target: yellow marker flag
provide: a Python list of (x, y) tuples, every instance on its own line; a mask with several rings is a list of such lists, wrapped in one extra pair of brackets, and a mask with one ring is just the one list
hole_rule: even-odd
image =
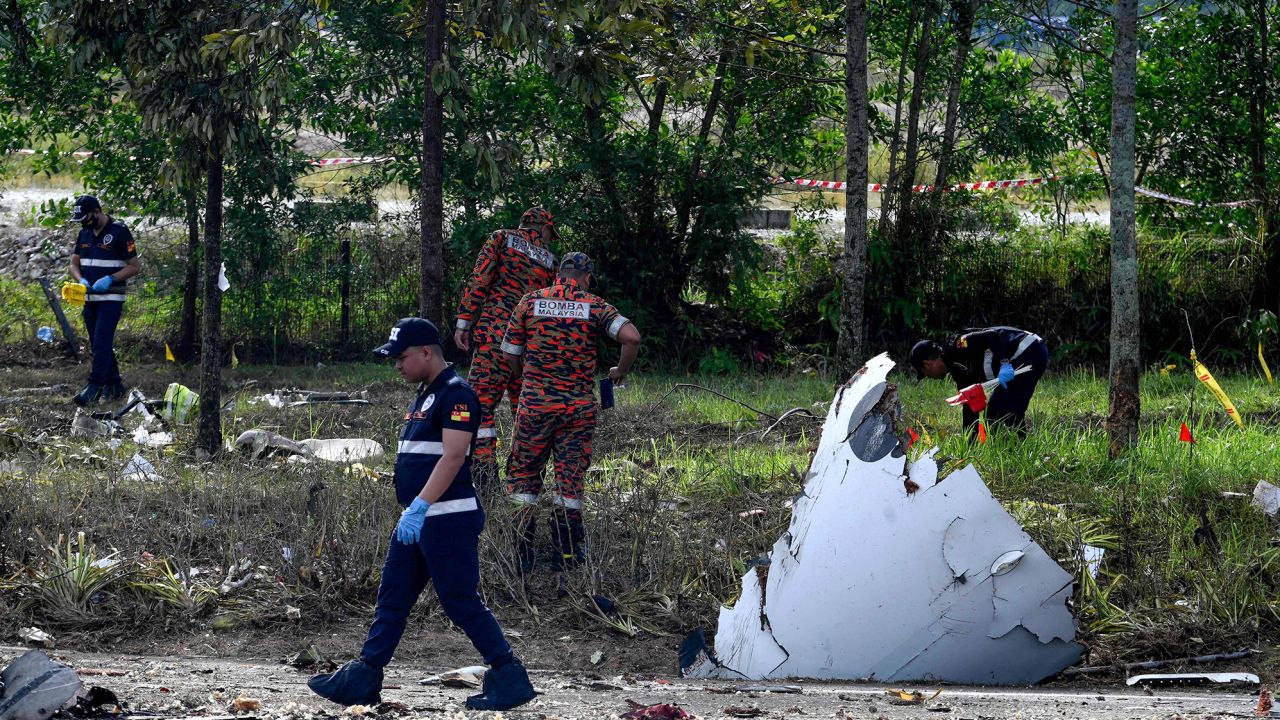
[(165, 342), (165, 359), (170, 362), (176, 362), (176, 358), (167, 342)]
[(1222, 405), (1228, 414), (1240, 428), (1244, 430), (1244, 423), (1237, 410), (1229, 398), (1221, 388), (1208, 370), (1197, 358), (1193, 349), (1191, 356), (1196, 376), (1201, 382), (1205, 384)]
[(236, 355), (234, 345), (231, 350), (231, 367), (236, 367), (239, 365), (239, 361)]
[(1263, 346), (1261, 341), (1258, 341), (1257, 352), (1259, 361), (1269, 384), (1273, 384), (1274, 383), (1272, 374), (1265, 360), (1263, 353)]

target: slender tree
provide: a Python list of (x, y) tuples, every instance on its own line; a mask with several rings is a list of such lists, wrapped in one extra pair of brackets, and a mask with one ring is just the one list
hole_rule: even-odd
[(1111, 310), (1108, 429), (1110, 456), (1116, 457), (1135, 447), (1138, 440), (1140, 347), (1140, 308), (1135, 207), (1135, 116), (1138, 0), (1115, 0), (1113, 11), (1115, 45), (1112, 58), (1111, 186), (1110, 209), (1111, 247)]
[(443, 258), (443, 177), (444, 146), (443, 99), (436, 87), (437, 77), (443, 57), (445, 9), (444, 0), (424, 0), (425, 19), (422, 36), (423, 62), (425, 72), (422, 129), (421, 179), (419, 202), (421, 230), (421, 274), (419, 300), (419, 314), (440, 325), (444, 321), (443, 300), (444, 271)]
[(844, 243), (842, 263), (842, 288), (837, 357), (839, 377), (852, 375), (864, 358), (865, 328), (864, 309), (868, 235), (867, 220), (867, 192), (869, 139), (868, 124), (867, 39), (867, 0), (847, 0), (845, 17), (846, 33), (846, 62), (845, 79), (846, 101), (846, 172), (847, 182)]

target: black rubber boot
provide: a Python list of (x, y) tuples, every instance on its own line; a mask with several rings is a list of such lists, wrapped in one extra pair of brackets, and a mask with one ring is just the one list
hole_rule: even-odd
[(87, 383), (82, 390), (73, 397), (75, 404), (82, 407), (86, 406), (99, 400), (102, 394), (102, 386), (94, 383)]
[(556, 549), (556, 556), (553, 561), (553, 569), (558, 572), (577, 567), (585, 562), (587, 555), (585, 532), (580, 511), (574, 510), (557, 510), (551, 517), (551, 527), (553, 543)]
[(533, 688), (526, 670), (520, 661), (514, 659), (509, 662), (486, 672), (482, 684), (482, 694), (468, 697), (465, 703), (466, 709), (475, 710), (500, 711), (523, 705), (536, 697), (537, 693)]
[(358, 705), (374, 705), (379, 703), (383, 677), (383, 670), (369, 665), (360, 660), (352, 660), (333, 673), (314, 676), (308, 680), (308, 686), (318, 695), (334, 702), (345, 706)]

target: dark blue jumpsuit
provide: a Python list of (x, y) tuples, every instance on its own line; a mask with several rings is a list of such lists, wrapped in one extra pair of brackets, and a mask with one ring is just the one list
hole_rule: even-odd
[[(115, 281), (106, 292), (87, 292), (83, 315), (92, 352), (92, 363), (88, 381), (104, 387), (122, 382), (114, 350), (114, 335), (121, 316), (126, 295), (127, 281)], [(137, 256), (133, 235), (125, 225), (110, 218), (99, 234), (89, 227), (79, 232), (72, 254), (78, 255), (82, 277), (92, 284), (104, 276), (116, 273), (126, 266), (128, 260)]]
[[(1012, 327), (999, 326), (983, 329), (971, 329), (950, 337), (943, 347), (942, 358), (958, 389), (995, 379), (1003, 362), (1010, 362), (1015, 371), (1024, 366), (1030, 366), (1031, 370), (1018, 375), (1005, 387), (998, 387), (993, 392), (986, 408), (987, 419), (992, 423), (1004, 424), (1024, 434), (1026, 430), (1026, 412), (1038, 381), (1047, 368), (1049, 357), (1048, 345), (1038, 335)], [(973, 429), (978, 420), (978, 414), (965, 407), (963, 411), (963, 424), (966, 429)]]
[[(404, 545), (392, 534), (378, 592), (375, 617), (360, 657), (368, 665), (381, 668), (389, 663), (405, 629), (409, 612), (428, 583), (433, 583), (446, 616), (466, 634), (487, 664), (510, 658), (512, 651), (496, 620), (479, 595), (478, 538), (486, 522), (471, 480), (471, 447), (452, 484), (428, 510), (418, 544)], [(443, 429), (468, 431), (474, 435), (480, 424), (480, 403), (474, 390), (449, 367), (419, 391), (408, 412), (397, 450), (395, 476), (397, 501), (406, 508), (423, 488), (443, 453)]]

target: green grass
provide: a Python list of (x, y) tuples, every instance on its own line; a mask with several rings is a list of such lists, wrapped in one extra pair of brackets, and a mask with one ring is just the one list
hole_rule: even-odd
[[(1041, 545), (1080, 581), (1074, 601), (1086, 641), (1097, 654), (1115, 659), (1216, 649), (1280, 636), (1280, 547), (1274, 547), (1275, 526), (1244, 498), (1223, 497), (1222, 492), (1250, 493), (1258, 480), (1276, 481), (1280, 389), (1250, 374), (1219, 373), (1219, 380), (1249, 423), (1240, 431), (1184, 367), (1165, 377), (1153, 372), (1142, 378), (1142, 434), (1138, 449), (1122, 461), (1107, 458), (1105, 379), (1089, 371), (1050, 370), (1032, 402), (1033, 432), (1025, 440), (994, 430), (987, 444), (972, 443), (960, 430), (960, 413), (943, 402), (954, 389), (944, 382), (917, 383), (895, 372), (905, 423), (923, 436), (913, 455), (936, 443), (944, 473), (972, 462), (997, 497)], [(694, 620), (713, 623), (718, 604), (732, 598), (746, 562), (770, 547), (789, 522), (788, 500), (802, 489), (804, 472), (835, 389), (834, 379), (816, 374), (695, 376), (640, 372), (617, 392), (617, 408), (601, 413), (588, 489), (593, 552), (606, 572), (601, 582), (581, 590), (634, 599), (636, 622), (675, 633)], [(54, 549), (82, 529), (94, 544), (132, 557), (146, 549), (157, 558), (135, 581), (171, 591), (163, 568), (227, 564), (232, 557), (278, 558), (281, 547), (313, 548), (307, 571), (327, 579), (289, 586), (290, 602), (314, 609), (367, 602), (388, 524), (397, 512), (383, 483), (353, 479), (338, 468), (236, 460), (194, 465), (178, 446), (159, 453), (142, 449), (172, 483), (147, 487), (115, 480), (115, 471), (135, 450), (128, 441), (116, 451), (79, 441), (29, 446), (46, 458), (36, 474), (0, 482), (0, 502), (11, 500), (28, 520), (15, 533), (38, 528)], [(383, 363), (334, 364), (290, 367), (243, 365), (227, 372), (225, 432), (229, 438), (250, 427), (264, 427), (291, 437), (370, 437), (392, 448), (410, 389)], [(493, 507), (485, 549), (487, 591), (500, 612), (527, 607), (505, 564), (508, 521), (500, 504)], [(369, 390), (371, 405), (275, 409), (249, 398), (282, 387)], [(278, 598), (262, 587), (257, 604), (236, 605), (224, 598), (167, 604), (168, 610), (205, 618), (233, 607), (253, 622), (268, 623)], [(123, 371), (156, 398), (170, 381), (195, 382), (194, 369), (126, 363)], [(8, 405), (0, 429), (25, 438), (70, 421)], [(18, 370), (5, 373), (10, 388), (65, 380), (65, 370)], [(1082, 572), (1081, 543), (1109, 549), (1097, 581)], [(679, 597), (688, 605), (682, 620), (661, 614), (659, 599)], [(145, 517), (153, 529), (145, 538), (129, 533), (121, 517)], [(14, 622), (53, 622), (19, 602)], [(110, 610), (125, 617), (137, 603), (121, 590)], [(1186, 419), (1198, 438), (1194, 448), (1177, 441), (1178, 427)], [(502, 453), (512, 425), (508, 409), (499, 414)], [(68, 611), (58, 621), (76, 628), (93, 624)], [(801, 407), (819, 419), (794, 415), (780, 424), (772, 419)], [(0, 536), (0, 545), (24, 546), (26, 535)], [(341, 622), (342, 612), (324, 611), (323, 617)], [(391, 470), (391, 457), (375, 468)]]

